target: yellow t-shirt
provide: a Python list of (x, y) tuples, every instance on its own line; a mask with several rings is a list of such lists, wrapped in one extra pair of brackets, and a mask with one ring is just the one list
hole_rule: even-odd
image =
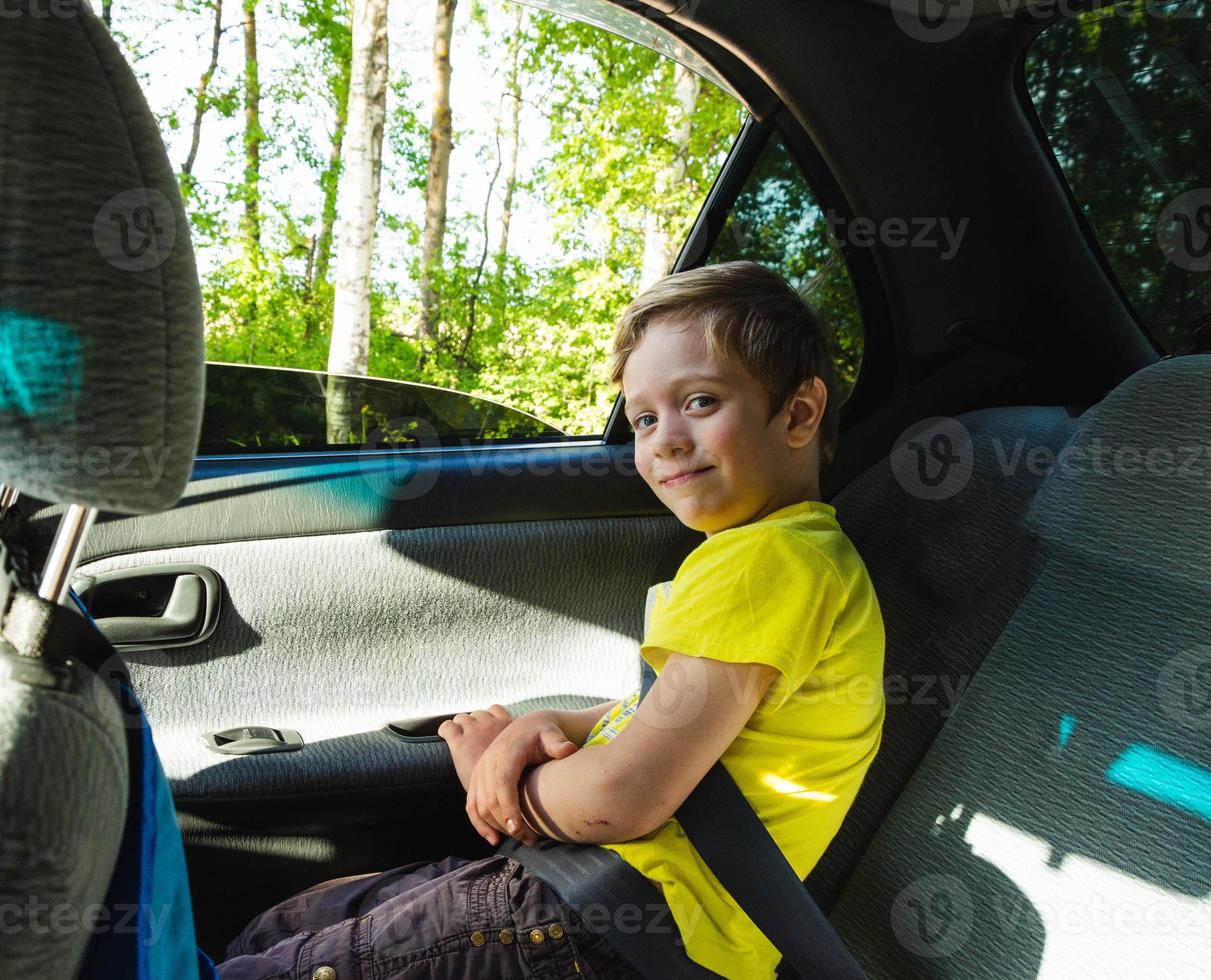
[[(747, 723), (721, 760), (800, 878), (815, 865), (840, 826), (879, 747), (884, 713), (883, 686), (884, 628), (873, 586), (858, 554), (837, 523), (833, 506), (808, 500), (781, 509), (753, 523), (721, 531), (708, 538), (685, 559), (672, 582), (658, 587), (641, 649), (659, 675), (669, 651), (732, 662), (761, 662), (781, 672)], [(772, 977), (781, 955), (726, 892), (692, 846), (674, 817), (655, 831), (632, 841), (605, 845), (643, 874), (660, 884), (691, 959), (726, 977)], [(597, 723), (584, 745), (610, 741), (634, 714), (639, 692), (634, 692)]]

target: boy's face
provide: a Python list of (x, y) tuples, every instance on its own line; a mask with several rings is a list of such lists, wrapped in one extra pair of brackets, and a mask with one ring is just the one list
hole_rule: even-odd
[[(658, 319), (650, 324), (626, 361), (622, 382), (627, 417), (635, 431), (636, 465), (643, 479), (686, 526), (709, 534), (751, 522), (798, 501), (818, 496), (815, 447), (808, 454), (807, 445), (817, 429), (824, 404), (795, 407), (768, 418), (769, 398), (764, 386), (735, 359), (710, 360), (702, 330), (696, 325)], [(818, 408), (814, 420), (803, 417)]]

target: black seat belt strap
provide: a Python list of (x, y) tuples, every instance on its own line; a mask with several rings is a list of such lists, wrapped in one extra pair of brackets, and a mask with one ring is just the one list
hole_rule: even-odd
[[(863, 972), (721, 762), (715, 763), (676, 812), (676, 818), (694, 847), (728, 893), (783, 956), (783, 973), (788, 966), (804, 979), (823, 978), (830, 980), (862, 980)], [(645, 660), (640, 701), (646, 696), (657, 676)]]
[(605, 936), (607, 942), (648, 980), (719, 980), (719, 975), (690, 960), (670, 911), (656, 887), (614, 852), (594, 845), (576, 845), (541, 838), (535, 846), (525, 846), (506, 836), (496, 852), (514, 859), (546, 883), (579, 916), (587, 929)]

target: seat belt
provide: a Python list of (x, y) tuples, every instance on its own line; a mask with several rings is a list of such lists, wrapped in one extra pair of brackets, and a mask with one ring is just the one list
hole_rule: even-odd
[[(778, 972), (783, 976), (797, 975), (805, 980), (863, 980), (863, 972), (720, 760), (716, 762), (678, 809), (675, 817), (694, 847), (726, 891), (784, 957)], [(640, 701), (645, 697), (656, 679), (655, 671), (644, 660)]]
[[(783, 956), (778, 975), (806, 980), (864, 980), (863, 972), (721, 762), (716, 762), (674, 814), (689, 840), (728, 893)], [(663, 898), (651, 883), (613, 851), (590, 845), (576, 845), (543, 839), (530, 848), (506, 837), (497, 852), (513, 858), (553, 888), (559, 896), (649, 980), (706, 978), (718, 976), (689, 959)], [(657, 676), (644, 660), (640, 702), (647, 695)], [(622, 909), (641, 909), (639, 922), (619, 923)], [(668, 918), (669, 925), (659, 925), (661, 917)]]
[(613, 851), (593, 845), (578, 845), (541, 838), (535, 846), (526, 846), (507, 836), (497, 848), (497, 853), (514, 859), (555, 891), (561, 900), (575, 911), (588, 930), (599, 934), (648, 980), (719, 980), (719, 975), (688, 958), (681, 935), (661, 894), (650, 881)]

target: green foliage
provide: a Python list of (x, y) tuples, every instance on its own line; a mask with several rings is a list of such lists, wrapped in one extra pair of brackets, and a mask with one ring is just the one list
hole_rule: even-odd
[(799, 169), (776, 135), (771, 137), (750, 178), (736, 202), (710, 256), (711, 263), (749, 259), (781, 273), (817, 309), (831, 334), (837, 368), (838, 400), (843, 402), (854, 385), (860, 365), (863, 343), (863, 327), (848, 270), (832, 240), (827, 223)]
[[(495, 132), (473, 131), (455, 112), (455, 155), (473, 153), (484, 175), (496, 174), (488, 201), (450, 200), (441, 267), (434, 278), (439, 307), (435, 339), (417, 337), (421, 213), (381, 213), (371, 306), (370, 375), (450, 388), (528, 412), (570, 434), (600, 433), (616, 395), (607, 378), (608, 348), (617, 316), (636, 292), (651, 224), (674, 246), (683, 240), (743, 122), (743, 107), (707, 81), (698, 84), (686, 143), (677, 124), (682, 114), (672, 63), (651, 50), (591, 27), (528, 9), (521, 30), (519, 83), (526, 112), (521, 139), (530, 150), (514, 188), (512, 244), (531, 214), (549, 215), (553, 260), (497, 254), (504, 183), (503, 115)], [(349, 0), (259, 0), (259, 43), (277, 59), (258, 67), (263, 137), (259, 181), (245, 171), (243, 131), (229, 137), (224, 181), (182, 176), (182, 188), (201, 267), (210, 360), (325, 370), (333, 309), (332, 237), (341, 165), (333, 150), (343, 137), (353, 49)], [(860, 327), (844, 267), (826, 264), (832, 246), (794, 167), (779, 159), (746, 204), (766, 230), (737, 253), (768, 262), (795, 279), (818, 277), (813, 297), (836, 324), (844, 378), (853, 378), (860, 352)], [(382, 179), (397, 200), (423, 199), (429, 151), (428, 95), (392, 60)], [(495, 83), (503, 91), (514, 20), (498, 0), (474, 0), (461, 6), (453, 71), (459, 72), (458, 48), (469, 43), (485, 63), (500, 63)], [(240, 42), (235, 33), (206, 95), (206, 117), (242, 126), (243, 90)], [(179, 13), (208, 44), (207, 23), (213, 24), (213, 0), (177, 0)], [(196, 83), (160, 120), (167, 130), (190, 125), (196, 100)], [(252, 196), (260, 205), (261, 247), (251, 248), (241, 227), (242, 202)], [(281, 431), (240, 428), (249, 445), (301, 430), (293, 421)], [(241, 396), (234, 392), (224, 412), (236, 418)], [(365, 405), (361, 421), (373, 427), (380, 422)], [(227, 0), (234, 16), (250, 0)], [(300, 187), (300, 167), (312, 183)]]

